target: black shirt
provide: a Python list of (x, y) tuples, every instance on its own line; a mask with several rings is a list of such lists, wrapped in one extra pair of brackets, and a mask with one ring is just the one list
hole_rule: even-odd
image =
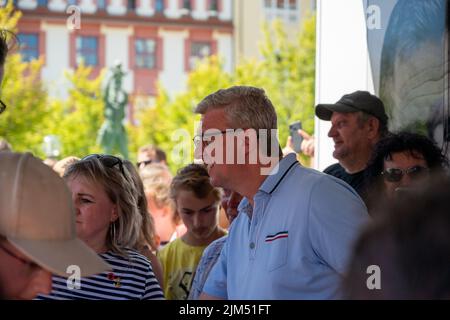
[(327, 174), (331, 175), (344, 181), (354, 188), (357, 193), (362, 197), (364, 196), (365, 188), (365, 170), (360, 171), (356, 173), (352, 174), (347, 173), (343, 167), (338, 163), (336, 163), (326, 168), (323, 172)]

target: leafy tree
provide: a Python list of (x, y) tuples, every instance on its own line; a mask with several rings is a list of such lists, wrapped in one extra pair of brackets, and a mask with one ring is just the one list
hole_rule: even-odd
[(42, 60), (36, 60), (29, 63), (22, 62), (19, 54), (13, 54), (8, 57), (5, 67), (5, 75), (2, 92), (2, 99), (8, 107), (0, 117), (0, 135), (6, 138), (12, 144), (14, 151), (29, 151), (42, 156), (41, 145), (45, 132), (45, 120), (51, 112), (51, 109), (47, 102), (47, 93), (39, 78), (40, 72), (42, 65)]
[[(43, 62), (43, 58), (29, 62), (23, 62), (17, 50), (9, 53), (5, 66), (5, 75), (2, 87), (2, 99), (8, 106), (6, 110), (0, 117), (0, 135), (6, 138), (12, 145), (15, 151), (30, 151), (38, 156), (43, 157), (42, 143), (45, 136), (50, 134), (57, 135), (61, 142), (62, 148), (61, 157), (70, 155), (81, 156), (91, 153), (99, 152), (100, 148), (96, 143), (97, 132), (103, 120), (103, 109), (102, 90), (103, 72), (96, 78), (92, 79), (92, 69), (81, 65), (73, 72), (66, 71), (65, 75), (70, 84), (69, 95), (67, 100), (52, 99), (48, 97), (47, 90), (40, 78)], [(13, 1), (8, 1), (7, 5), (0, 7), (0, 27), (17, 33), (17, 24), (21, 16), (21, 12), (14, 9)]]
[[(2, 88), (1, 98), (8, 107), (0, 117), (0, 135), (7, 139), (16, 151), (31, 151), (39, 155), (43, 154), (40, 147), (44, 136), (44, 121), (50, 112), (50, 107), (47, 102), (47, 93), (45, 88), (40, 80), (40, 72), (43, 64), (42, 60), (36, 60), (29, 62), (23, 62), (20, 55), (16, 50), (18, 46), (17, 39), (11, 39), (11, 50), (6, 60)], [(9, 1), (6, 5), (0, 8), (0, 28), (16, 33), (17, 31), (17, 23), (21, 16), (21, 12), (14, 10), (13, 1)]]
[(295, 42), (289, 42), (281, 23), (278, 21), (273, 22), (273, 34), (267, 25), (264, 26), (264, 30), (265, 40), (260, 48), (262, 54), (264, 58), (261, 69), (263, 76), (259, 77), (263, 81), (262, 85), (266, 90), (268, 95), (271, 99), (277, 111), (278, 119), (278, 125), (280, 133), (280, 141), (284, 143), (288, 135), (288, 130), (289, 124), (297, 120), (301, 120), (305, 130), (309, 132), (313, 132), (314, 126), (314, 96), (315, 62), (315, 16), (309, 16), (304, 22), (301, 30)]
[[(207, 59), (188, 75), (186, 92), (171, 98), (163, 88), (159, 88), (159, 93), (154, 106), (143, 110), (139, 116), (140, 124), (139, 128), (130, 128), (131, 143), (134, 152), (142, 145), (150, 143), (157, 145), (167, 152), (169, 164), (174, 171), (191, 160), (193, 158), (191, 140), (195, 133), (195, 122), (200, 120), (200, 117), (194, 114), (193, 111), (200, 100), (209, 94), (221, 88), (231, 86), (231, 76), (223, 72), (222, 63), (217, 57), (213, 57)], [(189, 155), (182, 153), (183, 140), (190, 148)], [(184, 162), (179, 158), (183, 158)]]
[(53, 106), (52, 114), (49, 118), (48, 134), (52, 134), (56, 135), (60, 138), (62, 147), (62, 155), (67, 156), (71, 155), (81, 157), (91, 153), (101, 153), (101, 148), (96, 141), (98, 131), (103, 121), (103, 111), (102, 84), (105, 72), (101, 72), (96, 78), (92, 79), (92, 68), (80, 64), (78, 68), (73, 72), (66, 71), (65, 74), (71, 85), (69, 91), (69, 95), (66, 101), (53, 100), (52, 108)]

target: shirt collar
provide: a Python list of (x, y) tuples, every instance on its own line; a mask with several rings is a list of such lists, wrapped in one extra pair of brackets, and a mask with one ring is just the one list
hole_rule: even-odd
[(246, 214), (249, 218), (252, 216), (253, 208), (251, 205), (251, 204), (245, 196), (241, 201), (239, 205), (238, 206), (238, 212), (240, 213), (242, 212)]
[[(271, 172), (260, 187), (259, 190), (265, 192), (266, 194), (270, 194), (275, 191), (275, 190), (282, 181), (289, 171), (294, 165), (298, 163), (297, 159), (295, 154), (289, 154), (283, 158)], [(244, 212), (249, 218), (252, 216), (253, 208), (249, 200), (245, 196), (238, 206), (238, 212)]]
[(296, 154), (292, 153), (284, 157), (271, 172), (264, 181), (262, 185), (260, 186), (259, 190), (269, 194), (273, 193), (292, 167), (298, 162), (296, 158)]

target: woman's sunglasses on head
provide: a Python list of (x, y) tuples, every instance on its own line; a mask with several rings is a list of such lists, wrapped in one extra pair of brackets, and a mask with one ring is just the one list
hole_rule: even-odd
[(110, 155), (102, 154), (91, 154), (81, 159), (80, 161), (86, 161), (92, 159), (97, 159), (105, 166), (109, 168), (111, 168), (117, 165), (119, 165), (120, 170), (124, 176), (125, 174), (123, 167), (123, 161), (118, 157)]

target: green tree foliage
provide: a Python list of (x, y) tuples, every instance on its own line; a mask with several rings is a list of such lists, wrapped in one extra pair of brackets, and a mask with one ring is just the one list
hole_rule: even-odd
[(65, 75), (71, 85), (68, 98), (64, 101), (55, 100), (52, 105), (53, 109), (51, 117), (49, 118), (48, 133), (56, 135), (60, 137), (62, 148), (62, 155), (67, 157), (71, 155), (81, 157), (91, 153), (101, 153), (101, 148), (96, 141), (98, 131), (104, 119), (103, 112), (102, 83), (104, 76), (104, 72), (100, 73), (96, 78), (92, 78), (92, 68), (80, 64), (74, 72), (65, 71)]
[(0, 8), (0, 25), (2, 29), (8, 30), (15, 33), (17, 30), (17, 24), (20, 19), (22, 15), (22, 13), (21, 12), (14, 9), (13, 0), (8, 0), (7, 4), (5, 6), (1, 7)]
[(179, 158), (183, 158), (182, 150), (186, 143), (187, 147), (191, 146), (189, 153), (184, 159), (188, 162), (191, 161), (193, 148), (192, 141), (196, 128), (195, 123), (199, 121), (200, 117), (192, 112), (200, 100), (209, 94), (221, 88), (227, 87), (231, 85), (231, 76), (223, 72), (222, 64), (217, 57), (212, 57), (197, 66), (198, 67), (188, 75), (187, 83), (185, 93), (180, 94), (171, 99), (165, 90), (160, 88), (159, 93), (154, 106), (143, 110), (139, 116), (140, 124), (139, 128), (130, 128), (131, 143), (130, 146), (135, 152), (141, 145), (152, 143), (157, 145), (167, 152), (169, 163), (174, 171), (187, 162), (180, 162)]
[(29, 63), (22, 62), (19, 54), (13, 54), (8, 57), (5, 67), (5, 74), (2, 91), (2, 99), (8, 107), (0, 117), (0, 135), (6, 138), (12, 144), (14, 151), (29, 151), (42, 156), (41, 145), (45, 132), (45, 127), (44, 123), (51, 111), (51, 107), (47, 103), (47, 93), (40, 80), (39, 76), (42, 65), (42, 60), (36, 60)]
[[(215, 57), (207, 59), (189, 74), (185, 92), (171, 99), (163, 89), (161, 89), (154, 106), (143, 110), (138, 116), (140, 127), (130, 128), (131, 146), (134, 152), (142, 145), (150, 143), (156, 144), (167, 151), (171, 168), (175, 170), (184, 164), (172, 159), (172, 152), (177, 153), (180, 140), (174, 139), (173, 135), (176, 130), (183, 129), (193, 137), (194, 133), (194, 122), (199, 120), (199, 116), (193, 114), (193, 109), (205, 96), (219, 89), (228, 87), (232, 85), (250, 85), (264, 88), (275, 107), (278, 115), (278, 125), (281, 144), (284, 144), (288, 135), (288, 124), (297, 120), (301, 120), (306, 131), (312, 133), (314, 128), (314, 104), (315, 44), (315, 16), (310, 16), (305, 20), (300, 33), (295, 41), (290, 42), (280, 22), (276, 22), (271, 26), (265, 25), (264, 30), (264, 41), (259, 49), (264, 59), (260, 61), (248, 60), (237, 65), (233, 74), (229, 74), (223, 71), (221, 61)], [(191, 156), (186, 159), (191, 162), (192, 156), (192, 147)]]
[(284, 144), (288, 135), (288, 130), (289, 124), (297, 120), (301, 120), (305, 130), (312, 133), (314, 129), (314, 107), (315, 51), (315, 16), (309, 16), (304, 22), (301, 30), (295, 42), (289, 42), (285, 31), (282, 25), (278, 20), (274, 22), (271, 29), (266, 25), (264, 29), (265, 40), (261, 46), (260, 49), (264, 59), (261, 66), (260, 77), (262, 84), (273, 103), (277, 111), (280, 140)]
[[(20, 55), (17, 50), (19, 45), (16, 39), (11, 39), (10, 44), (11, 49), (5, 63), (4, 77), (2, 85), (1, 98), (7, 106), (6, 110), (0, 117), (0, 135), (7, 139), (16, 151), (30, 151), (40, 155), (42, 152), (40, 147), (45, 134), (43, 124), (51, 109), (47, 102), (47, 93), (40, 79), (40, 74), (43, 63), (42, 59), (29, 62), (23, 62)], [(17, 23), (21, 16), (21, 12), (14, 10), (12, 1), (9, 1), (6, 6), (0, 7), (0, 28), (14, 32), (16, 32)]]
[[(62, 148), (61, 153), (62, 157), (70, 155), (83, 156), (89, 153), (99, 152), (100, 148), (96, 143), (97, 132), (103, 120), (102, 82), (103, 78), (103, 72), (93, 80), (92, 69), (81, 65), (73, 72), (66, 71), (65, 75), (70, 85), (69, 94), (67, 100), (50, 99), (40, 77), (44, 57), (30, 62), (23, 62), (18, 51), (19, 42), (7, 57), (1, 97), (8, 107), (0, 117), (0, 135), (7, 139), (12, 145), (15, 151), (30, 151), (44, 159), (42, 147), (44, 137), (50, 134), (57, 135), (61, 142)], [(17, 33), (17, 25), (22, 13), (14, 8), (11, 0), (7, 5), (0, 8), (0, 27)]]

